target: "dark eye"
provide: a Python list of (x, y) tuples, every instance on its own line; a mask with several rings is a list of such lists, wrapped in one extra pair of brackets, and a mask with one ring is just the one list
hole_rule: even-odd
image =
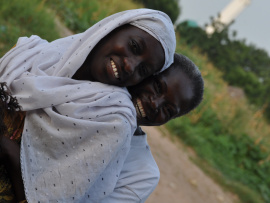
[(141, 77), (145, 77), (148, 76), (148, 71), (147, 66), (142, 63), (139, 65), (139, 73)]
[(130, 45), (132, 50), (134, 53), (135, 54), (139, 54), (140, 52), (140, 47), (136, 40), (132, 39), (130, 41)]
[(154, 88), (157, 94), (160, 94), (162, 91), (162, 87), (160, 82), (157, 78), (154, 82)]

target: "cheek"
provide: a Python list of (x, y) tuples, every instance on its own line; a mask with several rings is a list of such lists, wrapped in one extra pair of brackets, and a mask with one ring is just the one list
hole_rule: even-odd
[[(127, 78), (123, 80), (124, 86), (130, 87), (128, 86), (134, 86), (140, 83), (142, 81), (135, 76), (133, 75), (129, 77), (127, 77)], [(136, 90), (131, 93), (135, 94), (134, 93), (138, 94), (141, 92), (137, 90)]]
[(134, 85), (136, 85), (143, 81), (144, 78), (140, 77), (137, 73), (136, 71), (133, 76), (130, 78), (130, 82), (132, 83), (132, 87)]
[(168, 120), (168, 118), (167, 120), (165, 116), (164, 115), (160, 121), (161, 125), (166, 123)]
[(151, 62), (155, 65), (156, 69), (156, 71), (159, 71), (163, 66), (165, 62), (165, 55), (162, 48), (159, 48), (161, 49), (154, 51), (156, 52), (152, 52), (152, 56), (150, 57), (152, 57)]
[(155, 123), (159, 123), (157, 124), (161, 125), (167, 122), (166, 116), (162, 111), (161, 109), (161, 111), (155, 118)]

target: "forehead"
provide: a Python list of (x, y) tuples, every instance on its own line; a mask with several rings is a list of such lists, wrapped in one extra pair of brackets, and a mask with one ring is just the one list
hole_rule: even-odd
[(187, 75), (187, 74), (176, 68), (169, 68), (158, 76), (160, 81), (161, 81), (167, 86), (167, 90), (164, 94), (164, 96), (169, 105), (173, 105), (177, 110), (180, 113), (187, 109), (189, 105), (189, 103), (193, 96), (193, 86), (191, 81)]
[[(113, 31), (114, 35), (114, 37), (119, 37), (120, 40), (129, 40), (133, 39), (139, 42), (143, 49), (143, 56), (145, 59), (147, 64), (153, 66), (162, 68), (164, 64), (165, 60), (165, 53), (163, 47), (159, 41), (157, 39), (147, 32), (135, 26), (128, 24), (127, 24), (118, 28)], [(110, 40), (114, 40), (116, 39), (112, 39)]]
[(156, 67), (157, 70), (160, 70), (163, 66), (165, 62), (165, 55), (164, 50), (160, 42), (153, 37), (149, 34), (148, 35), (147, 33), (148, 37), (144, 39), (146, 45), (145, 49), (145, 53), (146, 63), (151, 66), (154, 67)]

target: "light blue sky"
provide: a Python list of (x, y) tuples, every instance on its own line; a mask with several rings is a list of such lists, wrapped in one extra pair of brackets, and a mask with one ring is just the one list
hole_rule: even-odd
[[(246, 38), (248, 44), (249, 43), (255, 44), (257, 48), (262, 48), (266, 50), (270, 54), (270, 0), (251, 0), (251, 4), (236, 18), (235, 23), (231, 26), (231, 30), (237, 30), (237, 38), (240, 39)], [(180, 22), (187, 19), (195, 20), (200, 26), (204, 26), (205, 24), (210, 22), (210, 16), (217, 16), (218, 11), (219, 12), (231, 2), (231, 0), (180, 0), (180, 5), (182, 8), (182, 12), (180, 18)]]

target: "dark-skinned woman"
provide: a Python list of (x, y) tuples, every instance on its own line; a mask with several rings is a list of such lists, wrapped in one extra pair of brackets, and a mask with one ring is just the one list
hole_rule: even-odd
[[(136, 128), (136, 113), (128, 92), (125, 88), (107, 85), (102, 83), (124, 86), (134, 85), (151, 75), (164, 70), (173, 62), (173, 55), (175, 48), (175, 37), (172, 23), (167, 15), (161, 12), (148, 9), (140, 9), (127, 11), (113, 15), (101, 21), (83, 33), (54, 41), (50, 43), (35, 36), (19, 39), (16, 46), (0, 60), (0, 81), (5, 81), (13, 96), (17, 98), (23, 110), (27, 112), (25, 119), (21, 145), (21, 166), (24, 183), (26, 198), (29, 202), (41, 202), (52, 201), (73, 202), (86, 201), (91, 192), (93, 201), (104, 197), (114, 190), (113, 184), (117, 179), (130, 146), (130, 140)], [(97, 190), (95, 184), (100, 177), (103, 182), (103, 190)], [(106, 174), (110, 179), (102, 179), (102, 174), (110, 164), (111, 170)], [(96, 188), (97, 192), (93, 193)]]

